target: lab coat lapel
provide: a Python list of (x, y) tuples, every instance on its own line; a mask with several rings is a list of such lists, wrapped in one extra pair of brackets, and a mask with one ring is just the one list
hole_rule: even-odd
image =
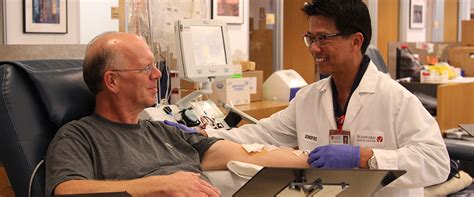
[(363, 106), (364, 102), (368, 97), (374, 93), (377, 83), (379, 79), (377, 75), (378, 71), (372, 61), (371, 61), (359, 85), (354, 92), (351, 97), (349, 102), (343, 127), (344, 129), (351, 128), (351, 124), (358, 114)]
[(350, 128), (350, 126), (362, 107), (362, 100), (364, 95), (361, 95), (359, 91), (356, 89), (352, 95), (349, 102), (344, 122), (343, 129)]
[(323, 82), (321, 89), (320, 87), (320, 92), (321, 96), (322, 106), (326, 115), (331, 126), (331, 127), (335, 129), (337, 127), (334, 116), (333, 104), (332, 97), (332, 92), (330, 84), (331, 78), (330, 76), (328, 79), (324, 79), (326, 80), (324, 84)]

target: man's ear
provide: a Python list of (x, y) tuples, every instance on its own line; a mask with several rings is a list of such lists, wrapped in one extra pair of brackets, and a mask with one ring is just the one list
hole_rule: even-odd
[(364, 37), (362, 33), (358, 32), (354, 34), (353, 43), (353, 45), (354, 49), (359, 50), (360, 50), (364, 41)]
[(105, 88), (110, 91), (114, 93), (116, 93), (119, 91), (118, 84), (118, 74), (114, 72), (108, 71), (107, 70), (104, 74), (103, 82), (104, 84), (104, 88)]

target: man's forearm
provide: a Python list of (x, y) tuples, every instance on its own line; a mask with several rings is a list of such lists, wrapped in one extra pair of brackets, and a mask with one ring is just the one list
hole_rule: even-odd
[(73, 180), (60, 183), (55, 189), (55, 194), (79, 194), (92, 193), (115, 192), (125, 191), (134, 196), (212, 196), (212, 197), (221, 195), (218, 189), (213, 186), (209, 183), (201, 179), (201, 175), (198, 173), (180, 171), (169, 175), (151, 176), (132, 180), (108, 181), (86, 180)]
[(269, 151), (264, 150), (258, 153), (248, 153), (240, 146), (242, 145), (229, 141), (221, 140), (212, 145), (210, 149), (206, 153), (201, 163), (204, 170), (209, 170), (226, 169), (226, 165), (228, 161), (233, 160), (250, 163), (263, 166), (270, 167), (294, 167), (305, 168), (309, 167), (307, 160), (307, 156), (303, 154), (298, 156), (292, 153), (292, 149), (280, 148), (275, 150)]
[(99, 180), (72, 180), (64, 182), (60, 184), (55, 188), (54, 193), (57, 194), (76, 194), (93, 193), (116, 192), (123, 192), (125, 191), (134, 196), (139, 196), (153, 194), (160, 194), (160, 188), (154, 188), (154, 191), (147, 189), (147, 185), (149, 181), (156, 181), (157, 183), (161, 181), (161, 179), (154, 177), (147, 177), (143, 178), (131, 180), (125, 180), (115, 181), (109, 180), (105, 181)]

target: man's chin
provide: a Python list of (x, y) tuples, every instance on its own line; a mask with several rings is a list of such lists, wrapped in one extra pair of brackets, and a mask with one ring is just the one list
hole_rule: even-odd
[(147, 103), (147, 107), (155, 107), (157, 105), (156, 100), (156, 99), (155, 97), (152, 101), (151, 98)]
[(158, 104), (156, 103), (152, 103), (154, 104), (150, 104), (146, 107), (154, 107)]
[(316, 66), (317, 70), (319, 73), (320, 74), (327, 75), (331, 75), (335, 71), (335, 67), (326, 63), (322, 63), (324, 64), (317, 64)]
[(322, 75), (330, 75), (330, 73), (328, 72), (319, 71), (319, 74)]
[(326, 75), (330, 75), (331, 72), (328, 70), (323, 68), (322, 70), (321, 67), (318, 67), (318, 70), (319, 74)]

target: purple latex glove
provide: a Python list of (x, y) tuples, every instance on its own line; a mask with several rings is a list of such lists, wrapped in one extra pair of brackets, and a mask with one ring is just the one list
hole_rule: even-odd
[(327, 145), (315, 148), (308, 156), (308, 163), (311, 167), (320, 168), (355, 168), (359, 166), (360, 154), (360, 150), (359, 146), (345, 145)]
[(187, 133), (198, 133), (198, 131), (194, 128), (187, 127), (187, 126), (182, 124), (166, 120), (163, 120), (164, 124), (171, 126), (176, 127), (182, 130)]

